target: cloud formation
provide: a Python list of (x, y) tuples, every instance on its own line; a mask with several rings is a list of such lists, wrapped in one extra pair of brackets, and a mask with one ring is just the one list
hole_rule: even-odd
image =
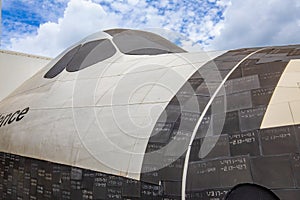
[[(111, 0), (70, 0), (66, 8), (62, 17), (56, 22), (48, 22), (41, 24), (36, 33), (22, 37), (14, 37), (10, 39), (10, 49), (30, 53), (49, 56), (54, 56), (73, 43), (94, 32), (107, 29), (119, 27), (144, 29), (147, 28), (165, 28), (182, 34), (198, 43), (208, 44), (210, 40), (216, 36), (220, 30), (219, 23), (223, 18), (222, 14), (227, 5), (224, 0), (205, 0), (201, 1), (171, 0), (154, 1), (140, 0), (129, 0), (125, 1)], [(187, 46), (187, 42), (183, 43)]]
[(262, 46), (271, 45), (300, 44), (300, 39), (299, 35), (300, 31), (300, 2), (297, 0), (290, 0), (286, 1), (278, 0), (266, 0), (262, 1), (244, 0), (243, 1), (237, 0), (232, 0), (230, 5), (224, 15), (225, 20), (219, 25), (223, 27), (220, 31), (220, 35), (215, 38), (210, 44), (210, 48), (217, 49), (227, 49), (247, 47)]
[[(279, 0), (266, 0), (262, 1), (244, 0), (245, 1), (236, 0), (133, 0), (45, 0), (46, 4), (38, 0), (25, 0), (31, 5), (35, 12), (39, 17), (41, 23), (37, 27), (18, 22), (13, 24), (7, 22), (6, 27), (9, 31), (4, 36), (4, 48), (19, 51), (53, 57), (66, 48), (84, 37), (97, 31), (118, 27), (151, 30), (166, 36), (172, 41), (189, 50), (199, 50), (199, 45), (203, 48), (209, 50), (213, 49), (217, 50), (257, 46), (291, 44), (300, 43), (300, 38), (297, 36), (300, 31), (300, 2), (296, 0), (283, 1)], [(39, 12), (34, 2), (40, 2), (39, 6), (44, 8), (47, 4), (49, 8), (47, 13)], [(173, 31), (179, 34), (166, 34), (158, 29), (165, 29)], [(61, 5), (63, 9), (58, 9), (57, 4)], [(20, 28), (12, 28), (16, 26)]]

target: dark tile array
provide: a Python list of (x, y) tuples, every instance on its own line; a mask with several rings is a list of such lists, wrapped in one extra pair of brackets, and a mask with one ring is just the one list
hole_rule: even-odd
[[(286, 66), (291, 59), (300, 58), (300, 46), (268, 48), (253, 55), (242, 63), (229, 77), (224, 86), (226, 99), (221, 91), (217, 96), (201, 122), (191, 149), (186, 187), (186, 195), (188, 199), (222, 199), (230, 188), (241, 183), (255, 183), (272, 189), (280, 196), (284, 196), (286, 200), (293, 199), (298, 192), (300, 181), (300, 158), (298, 154), (300, 147), (300, 126), (291, 126), (260, 130), (261, 123), (274, 90)], [(171, 116), (177, 116), (175, 120), (170, 120), (168, 115), (167, 122), (159, 121), (167, 127), (171, 127), (168, 122), (178, 124), (169, 129), (162, 130), (149, 140), (147, 151), (156, 151), (151, 146), (156, 142), (161, 144), (160, 148), (167, 145), (171, 139), (171, 135), (178, 133), (178, 128), (187, 133), (184, 140), (188, 140), (200, 115), (210, 99), (211, 94), (216, 90), (221, 81), (215, 77), (223, 79), (239, 61), (258, 49), (241, 49), (228, 52), (205, 65), (188, 80), (187, 84), (191, 83), (193, 91), (186, 85), (180, 89), (172, 102), (166, 107), (166, 113), (173, 112)], [(167, 170), (162, 169), (156, 171), (157, 176), (153, 178), (158, 183), (163, 180), (169, 181), (173, 188), (180, 190), (183, 166), (179, 161), (173, 172), (176, 179), (172, 180), (164, 174)], [(210, 153), (203, 158), (199, 149), (213, 147)], [(197, 97), (199, 107), (193, 111), (190, 100)], [(221, 123), (225, 115), (225, 120), (221, 130), (217, 125)], [(154, 139), (160, 136), (164, 138), (163, 143)], [(146, 181), (147, 174), (142, 174), (142, 180)], [(162, 158), (170, 156), (162, 151)], [(142, 166), (147, 168), (147, 158)], [(216, 66), (219, 72), (215, 71), (212, 66)], [(179, 159), (184, 159), (185, 154)], [(175, 192), (170, 192), (175, 196)], [(167, 141), (166, 134), (169, 137)], [(221, 137), (217, 137), (221, 133)]]
[(6, 153), (0, 153), (0, 199), (17, 199), (21, 200), (44, 199), (70, 199), (74, 200), (78, 199), (101, 199), (106, 200), (110, 199), (115, 200), (154, 199), (158, 199), (162, 200), (165, 196), (172, 195), (178, 195), (174, 189), (176, 182), (164, 182), (160, 185), (156, 185), (122, 177), (64, 165), (34, 159)]

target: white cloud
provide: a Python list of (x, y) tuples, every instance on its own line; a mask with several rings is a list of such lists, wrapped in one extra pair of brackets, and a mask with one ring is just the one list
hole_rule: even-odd
[(213, 42), (209, 46), (209, 48), (218, 49), (227, 49), (247, 47), (271, 45), (279, 45), (300, 43), (300, 39), (299, 35), (300, 31), (299, 21), (300, 19), (299, 4), (299, 0), (290, 0), (286, 1), (278, 0), (266, 0), (262, 1), (244, 0), (232, 0), (231, 4), (224, 14), (225, 18), (222, 25), (219, 25), (217, 36)]
[(59, 19), (57, 23), (53, 22), (48, 22), (44, 24), (40, 25), (36, 35), (31, 35), (24, 38), (11, 38), (11, 49), (29, 53), (37, 54), (41, 55), (54, 56), (67, 47), (90, 34), (102, 29), (111, 28), (117, 26), (118, 17), (112, 14), (108, 15), (99, 4), (96, 4), (90, 1), (80, 0), (71, 0), (68, 4), (63, 17)]
[[(200, 41), (206, 44), (217, 34), (220, 28), (219, 23), (222, 17), (218, 12), (222, 12), (227, 5), (228, 0), (206, 0), (200, 1), (196, 0), (187, 2), (170, 0), (159, 1), (133, 0), (122, 1), (114, 0), (70, 0), (64, 12), (64, 15), (55, 22), (48, 22), (41, 25), (38, 29), (36, 34), (23, 37), (15, 37), (11, 38), (10, 49), (23, 52), (51, 56), (55, 56), (61, 51), (69, 46), (73, 43), (94, 32), (106, 29), (120, 27), (144, 29), (147, 28), (165, 28), (176, 32), (180, 32), (194, 41)], [(181, 42), (186, 46), (192, 42)]]

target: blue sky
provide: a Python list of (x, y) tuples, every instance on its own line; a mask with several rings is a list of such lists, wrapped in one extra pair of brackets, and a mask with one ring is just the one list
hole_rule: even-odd
[(253, 46), (275, 45), (300, 43), (300, 5), (298, 0), (267, 0), (261, 1), (247, 0), (133, 0), (2, 0), (2, 26), (1, 49), (6, 49), (53, 57), (73, 43), (94, 32), (117, 27), (144, 29), (154, 28), (161, 33), (163, 28), (178, 34), (168, 34), (169, 39), (178, 42), (182, 47), (192, 50), (201, 48), (208, 49), (226, 49)]

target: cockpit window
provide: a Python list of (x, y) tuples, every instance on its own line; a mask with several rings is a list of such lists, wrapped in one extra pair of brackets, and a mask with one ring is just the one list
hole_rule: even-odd
[(187, 52), (164, 38), (152, 33), (141, 31), (134, 30), (118, 29), (113, 30), (104, 31), (112, 36), (113, 36), (113, 41), (122, 53), (130, 55), (154, 55), (170, 53), (180, 53)]
[(55, 77), (62, 72), (65, 68), (69, 72), (73, 72), (81, 70), (106, 59), (112, 57), (116, 52), (116, 50), (110, 40), (106, 39), (103, 39), (99, 40), (88, 42), (82, 45), (79, 45), (75, 47), (68, 52), (44, 75), (45, 78), (49, 78), (50, 79)]
[(72, 59), (75, 54), (76, 54), (79, 49), (81, 45), (78, 45), (65, 54), (50, 70), (44, 75), (44, 78), (46, 78), (50, 79), (55, 77), (63, 71), (68, 64)]
[(66, 69), (69, 72), (73, 72), (78, 71), (85, 68), (104, 60), (111, 57), (112, 56), (116, 53), (116, 50), (110, 41), (106, 39), (102, 40), (100, 40), (88, 42), (81, 46), (81, 47), (67, 66)]

